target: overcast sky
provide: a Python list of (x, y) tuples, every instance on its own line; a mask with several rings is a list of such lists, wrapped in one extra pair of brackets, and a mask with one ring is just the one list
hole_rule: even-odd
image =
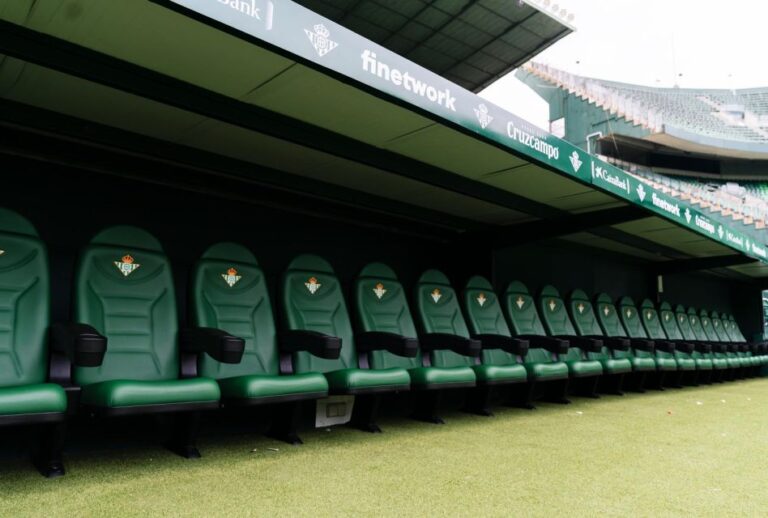
[[(671, 86), (713, 88), (738, 88), (768, 86), (768, 2), (757, 0), (551, 0), (576, 15), (572, 23), (576, 30), (533, 59), (579, 75), (654, 86)], [(528, 88), (510, 74), (484, 91), (482, 96), (541, 127), (548, 128), (548, 112), (546, 104)]]

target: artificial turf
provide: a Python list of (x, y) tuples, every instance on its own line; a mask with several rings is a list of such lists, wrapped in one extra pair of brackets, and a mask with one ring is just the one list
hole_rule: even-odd
[(444, 426), (399, 419), (382, 420), (383, 434), (372, 435), (344, 427), (304, 432), (305, 446), (293, 447), (254, 434), (219, 434), (210, 430), (201, 439), (202, 460), (184, 460), (152, 444), (124, 448), (78, 446), (66, 456), (68, 475), (50, 481), (39, 476), (22, 457), (3, 461), (0, 471), (0, 516), (92, 516), (183, 515), (195, 516), (394, 515), (440, 516), (591, 515), (765, 515), (768, 505), (768, 378), (693, 388), (604, 397), (598, 400), (576, 398), (570, 406), (542, 404), (534, 411), (499, 407), (492, 418), (449, 412)]

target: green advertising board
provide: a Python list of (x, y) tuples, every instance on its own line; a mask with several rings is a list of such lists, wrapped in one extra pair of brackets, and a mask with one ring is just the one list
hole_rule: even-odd
[(765, 245), (709, 216), (684, 201), (664, 194), (624, 171), (587, 153), (581, 149), (548, 133), (432, 72), (289, 0), (155, 0), (160, 3), (219, 28), (249, 39), (254, 39), (353, 80), (363, 85), (457, 125), (543, 166), (647, 209), (665, 218), (756, 259), (768, 262), (768, 252)]

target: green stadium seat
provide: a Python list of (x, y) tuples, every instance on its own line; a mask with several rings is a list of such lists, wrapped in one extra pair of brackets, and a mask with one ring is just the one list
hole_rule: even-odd
[(748, 343), (752, 355), (755, 359), (755, 367), (754, 374), (759, 375), (761, 374), (763, 366), (768, 364), (768, 346), (765, 342), (751, 343), (746, 339), (733, 315), (729, 315), (728, 319), (730, 322), (729, 334), (734, 338), (736, 342), (744, 343)]
[(488, 382), (478, 388), (476, 393), (480, 394), (477, 407), (482, 412), (487, 405), (491, 385), (495, 384), (516, 385), (517, 390), (513, 390), (509, 402), (528, 407), (530, 386), (527, 382), (528, 376), (523, 360), (529, 350), (529, 343), (526, 339), (513, 338), (503, 312), (502, 306), (489, 281), (482, 276), (473, 276), (467, 282), (462, 297), (471, 337), (480, 340), (483, 348), (481, 356), (482, 364), (474, 367), (488, 371), (499, 369), (506, 372), (509, 376), (502, 378), (484, 375)]
[(675, 356), (677, 343), (669, 340), (663, 327), (658, 313), (652, 301), (648, 299), (644, 299), (640, 305), (640, 319), (650, 339), (654, 340), (657, 365), (657, 369), (666, 370), (666, 375), (664, 380), (667, 385), (675, 387), (681, 387), (683, 368), (687, 370), (695, 369), (695, 362), (684, 362), (681, 364)]
[(546, 330), (550, 336), (569, 341), (569, 351), (560, 357), (568, 366), (573, 388), (578, 392), (590, 397), (597, 397), (597, 388), (600, 377), (603, 373), (603, 367), (599, 360), (587, 356), (591, 353), (598, 353), (602, 350), (603, 344), (602, 339), (577, 336), (576, 331), (568, 314), (565, 304), (556, 288), (548, 284), (542, 290), (539, 297), (538, 304)]
[(685, 309), (682, 305), (677, 305), (674, 309), (674, 313), (673, 317), (676, 321), (677, 326), (685, 342), (692, 344), (693, 349), (690, 355), (695, 362), (698, 375), (697, 380), (700, 383), (711, 383), (713, 374), (715, 370), (715, 364), (711, 344), (705, 341), (699, 341), (691, 326), (688, 316)]
[[(703, 328), (698, 312), (695, 308), (691, 307), (685, 311), (688, 318), (689, 326), (697, 344), (701, 344), (700, 348), (705, 356), (711, 358), (713, 365), (713, 370), (711, 374), (712, 381), (717, 382), (722, 382), (729, 368), (725, 347), (723, 344), (713, 343), (708, 337)], [(708, 354), (702, 351), (709, 349)], [(682, 306), (678, 306), (679, 310), (683, 310)]]
[[(44, 428), (43, 437), (35, 456), (36, 463), (42, 474), (48, 477), (64, 475), (64, 468), (61, 455), (68, 401), (64, 388), (60, 384), (49, 382), (49, 357), (47, 339), (49, 331), (50, 286), (47, 251), (32, 223), (17, 213), (0, 208), (0, 426), (35, 425)], [(65, 369), (71, 366), (66, 358), (62, 358)]]
[(547, 336), (535, 303), (526, 286), (521, 281), (513, 281), (508, 286), (505, 292), (503, 305), (514, 335), (529, 342), (529, 349), (523, 360), (527, 371), (530, 386), (527, 398), (522, 405), (532, 407), (532, 402), (540, 396), (546, 396), (554, 402), (568, 403), (567, 394), (569, 383), (569, 372), (567, 364), (559, 358), (568, 352), (569, 341)]
[(175, 433), (169, 445), (173, 451), (188, 458), (200, 456), (195, 443), (200, 411), (219, 408), (220, 386), (212, 379), (204, 377), (180, 378), (180, 353), (176, 299), (170, 263), (158, 241), (143, 229), (129, 226), (107, 228), (95, 236), (81, 254), (75, 280), (75, 321), (89, 326), (108, 340), (108, 348), (100, 367), (74, 367), (75, 383), (81, 387), (80, 403), (91, 414), (109, 416), (167, 413), (175, 413)]
[(190, 294), (192, 323), (197, 328), (185, 331), (187, 336), (195, 333), (203, 336), (212, 334), (222, 339), (236, 337), (243, 340), (244, 351), (240, 363), (225, 363), (207, 354), (196, 355), (196, 369), (200, 375), (217, 380), (220, 387), (223, 407), (233, 407), (272, 404), (278, 407), (269, 435), (293, 444), (302, 443), (296, 432), (302, 401), (323, 398), (328, 395), (328, 382), (323, 374), (315, 372), (281, 375), (280, 368), (281, 361), (273, 312), (264, 275), (252, 253), (241, 245), (233, 243), (220, 243), (210, 247), (197, 263), (194, 269)]
[(698, 363), (692, 356), (695, 351), (695, 344), (691, 341), (686, 340), (683, 335), (678, 324), (678, 319), (670, 304), (666, 302), (662, 302), (659, 306), (658, 311), (659, 321), (668, 339), (675, 344), (675, 348), (674, 357), (678, 364), (678, 370), (681, 376), (680, 380), (685, 383), (694, 385), (698, 384), (698, 373), (699, 368), (711, 371), (712, 367), (711, 363), (704, 360)]
[(734, 377), (739, 378), (745, 378), (748, 372), (750, 365), (750, 361), (746, 356), (746, 344), (740, 344), (733, 342), (728, 335), (717, 311), (712, 311), (710, 314), (711, 329), (713, 330), (719, 341), (727, 345), (729, 353), (729, 357), (737, 359), (738, 365), (734, 373)]
[(662, 355), (657, 354), (656, 341), (652, 339), (643, 323), (643, 315), (637, 308), (633, 300), (626, 295), (619, 300), (619, 312), (622, 324), (630, 337), (637, 340), (651, 340), (652, 347), (641, 349), (635, 348), (635, 352), (639, 357), (652, 358), (655, 364), (655, 374), (647, 376), (646, 386), (653, 387), (663, 391), (665, 379), (668, 375), (674, 379), (677, 375), (677, 363), (670, 354), (670, 347), (675, 348), (664, 338), (661, 342), (661, 346), (664, 350)]
[(406, 369), (401, 367), (373, 368), (362, 368), (358, 360), (358, 350), (341, 284), (330, 264), (323, 258), (310, 254), (305, 254), (292, 259), (283, 277), (281, 305), (285, 330), (280, 339), (281, 352), (292, 354), (289, 372), (298, 374), (321, 373), (327, 378), (330, 394), (355, 396), (352, 424), (363, 430), (375, 433), (381, 431), (375, 421), (380, 400), (382, 394), (406, 391), (410, 390), (410, 377)]
[[(461, 310), (458, 296), (445, 275), (437, 270), (427, 270), (418, 279), (415, 289), (415, 296), (420, 334), (419, 339), (421, 347), (429, 353), (429, 364), (444, 368), (448, 367), (469, 366), (475, 373), (480, 390), (475, 393), (475, 400), (470, 408), (479, 413), (489, 415), (487, 394), (489, 386), (523, 383), (527, 380), (525, 368), (517, 363), (500, 354), (484, 354), (481, 341), (471, 338), (469, 330)], [(495, 361), (488, 364), (483, 360)]]
[(601, 383), (603, 390), (623, 395), (622, 388), (625, 375), (632, 372), (632, 364), (627, 355), (630, 349), (630, 340), (622, 337), (608, 336), (604, 333), (599, 323), (592, 304), (587, 295), (584, 291), (577, 289), (571, 293), (568, 302), (572, 322), (579, 336), (601, 340), (603, 345), (600, 351), (594, 352), (587, 352), (587, 358), (598, 361), (602, 364), (603, 372)]
[(728, 367), (723, 379), (733, 380), (738, 374), (742, 364), (741, 360), (737, 354), (735, 345), (723, 341), (715, 330), (707, 311), (703, 309), (698, 314), (701, 327), (709, 342), (713, 344), (713, 351), (715, 351), (715, 357), (726, 359)]
[(752, 353), (752, 347), (744, 340), (740, 340), (734, 330), (732, 330), (732, 323), (728, 315), (721, 313), (719, 316), (721, 326), (721, 336), (736, 348), (737, 355), (742, 359), (742, 366), (741, 371), (744, 377), (753, 377), (756, 373), (756, 367), (759, 361)]
[[(355, 300), (358, 328), (374, 348), (359, 354), (372, 369), (402, 368), (407, 370), (410, 377), (411, 388), (417, 401), (416, 417), (437, 423), (442, 422), (437, 413), (441, 392), (450, 389), (472, 388), (476, 385), (476, 373), (470, 366), (462, 365), (444, 367), (431, 364), (429, 355), (423, 353), (418, 347), (416, 327), (408, 304), (406, 292), (392, 269), (383, 263), (372, 263), (363, 268), (355, 282)], [(406, 356), (402, 354), (409, 344), (416, 347), (414, 356)]]
[[(629, 379), (629, 386), (638, 391), (644, 391), (645, 378), (650, 373), (656, 373), (656, 364), (653, 358), (654, 346), (653, 341), (640, 337), (630, 337), (622, 324), (619, 311), (614, 304), (608, 294), (602, 293), (595, 297), (594, 305), (598, 320), (605, 336), (613, 338), (628, 339), (630, 346), (628, 350), (613, 350), (614, 358), (625, 358), (631, 363), (632, 373), (625, 374), (625, 380)], [(644, 331), (641, 327), (641, 336), (645, 336)]]

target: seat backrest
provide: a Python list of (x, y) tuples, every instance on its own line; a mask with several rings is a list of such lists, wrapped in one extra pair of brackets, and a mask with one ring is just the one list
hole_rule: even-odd
[[(491, 334), (507, 336), (512, 336), (504, 315), (501, 305), (490, 283), (486, 278), (479, 276), (473, 276), (466, 284), (463, 295), (463, 301), (469, 327), (474, 334)], [(516, 363), (515, 355), (500, 349), (484, 349), (482, 353), (482, 359), (484, 364), (506, 365)]]
[(603, 336), (603, 331), (598, 321), (592, 304), (584, 291), (577, 289), (572, 292), (569, 298), (569, 307), (574, 326), (580, 336)]
[(613, 303), (609, 295), (605, 293), (601, 293), (596, 296), (595, 301), (595, 306), (599, 322), (605, 335), (609, 337), (627, 337), (627, 334), (621, 322), (619, 312)]
[(713, 325), (711, 321), (708, 312), (702, 308), (699, 313), (699, 319), (703, 330), (706, 336), (708, 341), (716, 342), (720, 342), (721, 340), (714, 329)]
[(550, 335), (555, 336), (563, 335), (566, 336), (575, 336), (576, 332), (566, 309), (565, 304), (560, 295), (557, 289), (550, 285), (546, 285), (542, 290), (539, 297), (539, 308), (545, 327)]
[(641, 319), (644, 327), (650, 339), (657, 339), (666, 340), (667, 338), (666, 334), (661, 324), (660, 318), (657, 311), (654, 306), (653, 302), (649, 299), (644, 299), (640, 305)]
[(545, 336), (546, 332), (538, 312), (534, 299), (530, 294), (526, 286), (521, 281), (513, 281), (508, 286), (505, 292), (504, 299), (504, 307), (515, 335), (524, 335)]
[(698, 340), (694, 331), (691, 326), (690, 320), (687, 313), (685, 308), (681, 305), (677, 305), (674, 310), (677, 321), (678, 326), (681, 332), (684, 339), (694, 341)]
[(660, 321), (665, 333), (670, 340), (683, 340), (684, 338), (678, 324), (676, 316), (670, 304), (666, 302), (662, 302), (659, 307), (659, 315)]
[(334, 360), (324, 359), (307, 352), (296, 352), (293, 357), (294, 371), (298, 373), (311, 372), (327, 372), (347, 368), (357, 368), (358, 364), (353, 331), (341, 285), (331, 265), (323, 258), (310, 254), (305, 254), (292, 259), (283, 277), (282, 290), (282, 313), (286, 330), (305, 330), (319, 332), (340, 338), (342, 342), (340, 357)]
[(701, 341), (707, 341), (708, 338), (704, 330), (697, 310), (693, 307), (689, 307), (686, 313), (687, 313), (688, 319), (691, 329), (693, 332), (696, 340)]
[(737, 333), (733, 324), (732, 317), (726, 314), (721, 314), (720, 317), (725, 333), (731, 342), (740, 342), (743, 341), (739, 338)]
[(50, 312), (50, 287), (47, 251), (32, 223), (15, 212), (0, 208), (0, 387), (40, 383), (46, 380), (48, 359), (46, 342)]
[(77, 269), (75, 284), (75, 318), (77, 322), (91, 325), (108, 339), (108, 347), (101, 367), (74, 367), (74, 380), (82, 385), (117, 379), (142, 380), (166, 380), (179, 378), (178, 321), (175, 291), (170, 263), (157, 239), (143, 229), (130, 226), (116, 226), (104, 230), (95, 236), (82, 252)]
[[(445, 333), (469, 338), (469, 331), (460, 308), (458, 298), (448, 279), (442, 272), (433, 269), (425, 271), (420, 277), (415, 288), (415, 297), (419, 322), (425, 333)], [(432, 365), (447, 367), (474, 364), (473, 359), (448, 350), (438, 350), (431, 353)]]
[[(364, 267), (357, 277), (355, 284), (355, 301), (357, 320), (361, 331), (369, 332), (373, 331), (393, 333), (415, 339), (417, 334), (405, 291), (393, 270), (387, 265), (380, 263), (373, 263)], [(414, 358), (408, 358), (385, 351), (372, 351), (369, 356), (369, 365), (376, 370), (395, 367), (410, 368), (421, 366), (421, 352)]]
[(713, 328), (720, 341), (727, 342), (731, 341), (729, 336), (728, 336), (718, 312), (714, 311), (710, 313), (710, 319)]
[[(507, 287), (504, 297), (504, 308), (515, 335), (545, 336), (546, 332), (536, 307), (534, 299), (530, 294), (526, 286), (521, 281), (513, 281)], [(524, 361), (530, 363), (542, 362), (544, 363), (553, 361), (553, 354), (542, 348), (531, 347)]]
[(735, 338), (735, 341), (740, 342), (747, 342), (746, 338), (742, 332), (734, 316), (730, 314), (729, 319), (731, 323), (730, 329), (732, 333)]
[(190, 305), (193, 325), (220, 329), (245, 340), (245, 349), (241, 362), (237, 364), (228, 364), (217, 361), (206, 354), (199, 355), (198, 368), (200, 375), (218, 379), (251, 374), (277, 375), (279, 371), (279, 357), (275, 321), (264, 275), (252, 253), (241, 245), (233, 243), (218, 243), (206, 250), (196, 265), (193, 273)]
[(627, 296), (623, 296), (619, 302), (619, 312), (622, 323), (629, 337), (637, 339), (648, 339), (648, 335), (641, 321), (642, 315), (638, 310), (633, 300)]

